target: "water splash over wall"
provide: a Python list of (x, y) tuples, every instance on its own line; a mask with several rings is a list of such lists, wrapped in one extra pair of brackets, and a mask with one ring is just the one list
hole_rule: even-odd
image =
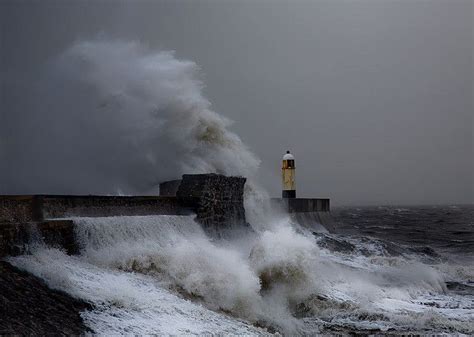
[[(45, 72), (44, 78), (38, 80), (35, 103), (21, 116), (14, 123), (16, 134), (9, 142), (8, 151), (0, 154), (10, 164), (2, 167), (0, 178), (6, 193), (85, 193), (123, 193), (127, 194), (154, 193), (159, 182), (180, 177), (183, 173), (221, 173), (229, 175), (253, 176), (260, 162), (248, 149), (237, 135), (229, 130), (230, 121), (212, 110), (211, 104), (202, 94), (204, 85), (199, 78), (200, 69), (194, 62), (177, 59), (172, 51), (154, 51), (137, 42), (116, 40), (112, 41), (98, 39), (77, 42), (50, 63)], [(14, 173), (8, 168), (18, 168)]]

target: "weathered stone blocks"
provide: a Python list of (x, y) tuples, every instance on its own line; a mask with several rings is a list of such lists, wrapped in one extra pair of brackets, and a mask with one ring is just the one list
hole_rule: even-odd
[(63, 218), (87, 216), (91, 217), (145, 215), (182, 215), (195, 213), (197, 221), (201, 223), (206, 230), (219, 233), (228, 228), (242, 225), (246, 225), (245, 212), (243, 204), (244, 187), (246, 179), (242, 177), (229, 177), (217, 174), (198, 174), (194, 175), (183, 175), (183, 179), (163, 184), (169, 187), (168, 194), (176, 193), (176, 196), (93, 196), (47, 195), (25, 196), (0, 196), (0, 256), (21, 254), (27, 251), (30, 241), (41, 240), (47, 244), (61, 247), (71, 254), (76, 253), (77, 249), (74, 241), (73, 222)]
[(196, 174), (194, 175), (184, 175), (181, 183), (176, 194), (179, 201), (182, 205), (193, 208), (196, 215), (196, 220), (203, 225), (206, 230), (217, 233), (220, 229), (224, 229), (238, 225), (246, 225), (245, 211), (243, 201), (246, 178), (240, 177), (232, 177), (216, 174)]

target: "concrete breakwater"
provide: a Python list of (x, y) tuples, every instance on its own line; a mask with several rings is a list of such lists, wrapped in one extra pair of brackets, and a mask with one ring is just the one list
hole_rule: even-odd
[(214, 232), (225, 226), (246, 225), (245, 212), (243, 204), (243, 190), (246, 179), (242, 177), (228, 177), (216, 174), (199, 174), (195, 175), (184, 175), (176, 191), (176, 195), (170, 196), (106, 196), (38, 195), (16, 196), (0, 196), (0, 257), (8, 255), (16, 255), (24, 253), (28, 248), (28, 244), (37, 236), (47, 244), (63, 248), (70, 254), (77, 253), (77, 246), (74, 240), (73, 221), (66, 218), (77, 217), (96, 217), (119, 216), (148, 215), (181, 215), (196, 214), (196, 219), (206, 231)]
[[(74, 233), (74, 217), (94, 217), (156, 215), (184, 215), (195, 214), (195, 219), (210, 235), (221, 235), (227, 228), (248, 227), (245, 215), (244, 202), (244, 187), (246, 179), (242, 177), (231, 177), (215, 174), (201, 174), (197, 175), (183, 175), (182, 179), (167, 182), (160, 184), (160, 196), (138, 196), (48, 195), (0, 196), (0, 258), (28, 253), (30, 243), (40, 241), (52, 247), (59, 247), (71, 255), (79, 253), (79, 246)], [(42, 280), (16, 268), (4, 261), (0, 262), (0, 334), (83, 334), (87, 331), (80, 315), (80, 311), (91, 309), (89, 304), (75, 299), (64, 293), (49, 289)], [(329, 199), (272, 199), (272, 203), (280, 209), (290, 213), (294, 219), (306, 227), (316, 226), (316, 222), (324, 223), (327, 219), (323, 215), (329, 216)]]
[[(77, 245), (74, 239), (73, 221), (68, 219), (72, 217), (93, 217), (151, 215), (181, 215), (196, 214), (196, 219), (208, 233), (220, 235), (224, 229), (239, 226), (248, 226), (245, 215), (244, 202), (244, 187), (246, 179), (242, 177), (232, 177), (216, 174), (196, 174), (194, 175), (183, 175), (182, 179), (166, 182), (160, 185), (160, 196), (101, 196), (85, 195), (81, 196), (57, 195), (0, 196), (0, 257), (8, 255), (16, 255), (24, 253), (32, 239), (39, 238), (49, 245), (62, 247), (70, 254), (78, 253)], [(272, 203), (290, 214), (301, 226), (317, 229), (318, 224), (323, 225), (331, 231), (333, 227), (329, 211), (329, 199), (272, 199)]]
[[(48, 195), (0, 196), (0, 258), (27, 253), (30, 243), (39, 240), (50, 246), (63, 248), (68, 254), (78, 254), (78, 246), (74, 234), (74, 222), (69, 217), (96, 217), (146, 215), (181, 215), (196, 214), (196, 219), (207, 231), (215, 231), (219, 227), (226, 225), (246, 225), (245, 212), (243, 205), (243, 189), (246, 178), (238, 177), (228, 177), (212, 174), (185, 175), (176, 187), (175, 196), (74, 196)], [(32, 335), (30, 334), (81, 335), (86, 333), (87, 329), (79, 313), (90, 308), (89, 304), (78, 300), (64, 293), (50, 289), (42, 280), (16, 268), (4, 261), (0, 261), (0, 335), (7, 334)]]
[(335, 223), (330, 212), (330, 199), (326, 198), (272, 198), (271, 201), (274, 206), (279, 208), (290, 215), (293, 221), (297, 223), (301, 226), (310, 230), (322, 231), (326, 230), (330, 232), (335, 232)]

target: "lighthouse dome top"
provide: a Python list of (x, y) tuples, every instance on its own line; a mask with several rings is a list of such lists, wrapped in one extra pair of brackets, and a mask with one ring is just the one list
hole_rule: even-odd
[(294, 160), (294, 156), (289, 152), (291, 151), (287, 151), (285, 155), (283, 156), (283, 160)]

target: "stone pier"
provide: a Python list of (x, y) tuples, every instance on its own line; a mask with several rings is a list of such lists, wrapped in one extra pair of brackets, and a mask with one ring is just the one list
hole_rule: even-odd
[(67, 218), (78, 217), (135, 216), (146, 215), (186, 215), (195, 214), (198, 222), (202, 224), (204, 229), (212, 233), (220, 232), (219, 229), (231, 226), (246, 225), (245, 212), (243, 204), (243, 192), (246, 179), (242, 177), (231, 177), (215, 174), (198, 174), (194, 175), (183, 175), (183, 179), (161, 184), (161, 190), (166, 196), (108, 196), (86, 195), (30, 195), (0, 196), (0, 257), (8, 255), (16, 255), (24, 253), (28, 249), (28, 245), (35, 237), (39, 238), (49, 245), (61, 247), (71, 254), (77, 253), (77, 248), (74, 240), (73, 221)]
[(335, 224), (330, 212), (330, 199), (326, 198), (272, 198), (271, 200), (272, 204), (281, 209), (285, 212), (289, 213), (292, 219), (303, 227), (315, 231), (322, 231), (335, 232)]

